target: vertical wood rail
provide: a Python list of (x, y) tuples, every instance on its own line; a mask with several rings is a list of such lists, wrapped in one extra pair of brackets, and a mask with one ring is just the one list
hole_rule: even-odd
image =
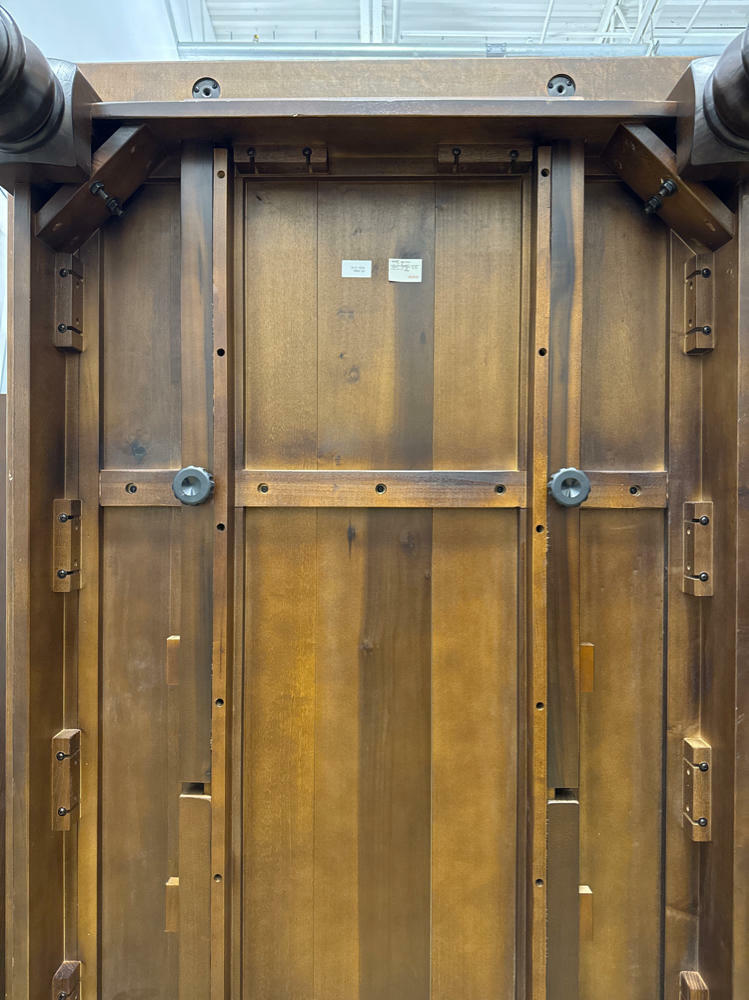
[(78, 826), (77, 899), (78, 947), (76, 955), (81, 961), (81, 989), (85, 996), (96, 996), (98, 977), (98, 917), (100, 833), (98, 816), (100, 743), (99, 730), (99, 668), (100, 589), (99, 564), (101, 514), (99, 509), (100, 401), (100, 287), (101, 247), (100, 235), (96, 234), (82, 247), (81, 258), (85, 274), (83, 311), (86, 340), (85, 350), (79, 355), (79, 393), (80, 407), (78, 427), (79, 496), (82, 502), (81, 557), (86, 569), (85, 586), (79, 591), (78, 610), (78, 726), (81, 730), (81, 808)]
[(231, 732), (231, 675), (233, 631), (233, 607), (234, 463), (231, 292), (234, 276), (231, 264), (232, 230), (231, 180), (228, 149), (218, 148), (214, 151), (213, 204), (213, 439), (214, 473), (216, 484), (214, 507), (216, 526), (213, 551), (212, 741), (211, 851), (212, 865), (211, 930), (211, 999), (222, 1000), (229, 996), (230, 968), (229, 955), (230, 933), (230, 853), (231, 755), (226, 751)]
[(540, 146), (537, 151), (533, 236), (534, 276), (533, 301), (533, 325), (529, 379), (530, 388), (528, 458), (529, 469), (527, 535), (528, 566), (526, 607), (527, 615), (528, 683), (527, 687), (529, 807), (527, 886), (527, 909), (530, 946), (527, 951), (527, 979), (529, 1000), (543, 1000), (546, 996), (546, 846), (547, 756), (546, 707), (547, 632), (546, 581), (548, 440), (548, 347), (550, 308), (551, 149)]
[[(206, 467), (218, 479), (220, 474), (214, 467), (212, 288), (213, 276), (213, 207), (214, 147), (204, 143), (188, 143), (183, 146), (180, 178), (181, 200), (181, 464)], [(210, 750), (212, 630), (212, 580), (217, 517), (212, 500), (201, 506), (180, 509), (179, 546), (180, 681), (177, 690), (179, 737), (178, 781), (183, 784), (201, 784), (212, 779)], [(183, 810), (184, 794), (180, 799), (179, 821), (180, 913), (192, 913), (189, 920), (180, 917), (179, 948), (180, 981), (178, 995), (181, 1000), (208, 1000), (211, 990), (211, 829), (207, 818), (205, 845), (181, 829), (192, 813)], [(186, 901), (182, 868), (188, 869), (199, 905)], [(199, 853), (203, 866), (201, 877), (189, 853), (192, 849)], [(212, 799), (203, 795), (205, 815), (212, 820)]]
[[(547, 865), (551, 884), (547, 892), (548, 918), (547, 933), (548, 965), (547, 984), (549, 1000), (577, 1000), (579, 953), (579, 807), (576, 791), (579, 785), (580, 508), (564, 508), (550, 500), (548, 507), (549, 544), (548, 561), (548, 786), (555, 798), (549, 805), (549, 829)], [(551, 193), (551, 279), (549, 339), (549, 474), (563, 467), (580, 467), (584, 154), (582, 141), (555, 143), (552, 154)]]

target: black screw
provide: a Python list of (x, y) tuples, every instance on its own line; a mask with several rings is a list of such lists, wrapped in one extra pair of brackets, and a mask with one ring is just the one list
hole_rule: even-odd
[(635, 485), (634, 485), (630, 487), (629, 491), (631, 495), (638, 495), (640, 491), (639, 487)]
[(61, 569), (57, 571), (57, 577), (61, 579), (65, 579), (67, 577), (68, 573), (68, 572), (63, 569)]
[(699, 523), (702, 525), (708, 525), (710, 520), (708, 516), (704, 515), (699, 518)]
[(264, 494), (268, 492), (269, 488), (267, 484), (263, 483), (261, 483), (258, 487), (258, 491)]
[(664, 198), (674, 195), (678, 189), (676, 184), (672, 179), (668, 178), (662, 182), (657, 193), (650, 197), (646, 202), (644, 206), (644, 210), (645, 214), (652, 214), (658, 211), (662, 206)]
[(125, 488), (126, 492), (130, 494), (135, 494), (138, 488), (135, 483), (128, 483)]
[(700, 817), (697, 822), (699, 826), (704, 827), (708, 826), (708, 821), (706, 817)]
[(703, 761), (697, 766), (699, 766), (699, 770), (703, 772), (707, 772), (709, 769), (709, 763), (705, 761)]
[(60, 323), (57, 328), (58, 332), (64, 332), (68, 329), (67, 328), (66, 324), (62, 323)]
[(62, 751), (58, 751), (55, 756), (58, 761), (62, 761), (66, 758), (66, 754)]
[(709, 576), (707, 572), (703, 572), (699, 574), (699, 580), (703, 582), (707, 582), (709, 580)]
[(695, 270), (686, 276), (686, 281), (694, 277), (700, 276), (705, 278), (710, 277), (711, 273), (711, 269), (708, 267), (703, 267)]
[(60, 513), (62, 514), (58, 515), (58, 519), (61, 523), (65, 523), (69, 520), (69, 516), (65, 513)]
[(495, 488), (496, 493), (500, 494), (504, 494), (506, 487), (502, 484), (498, 484)]
[(383, 494), (385, 493), (387, 488), (385, 484), (381, 483), (378, 483), (375, 488), (377, 493), (379, 494)]
[(65, 807), (58, 807), (57, 812), (58, 816), (65, 817), (63, 816), (67, 815), (68, 811)]

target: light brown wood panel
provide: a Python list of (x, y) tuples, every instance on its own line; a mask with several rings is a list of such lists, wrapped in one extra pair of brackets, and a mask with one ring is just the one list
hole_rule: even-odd
[(595, 941), (580, 943), (580, 1000), (594, 1000), (626, 991), (627, 1000), (651, 1000), (659, 994), (661, 951), (660, 945), (663, 708), (664, 689), (662, 636), (664, 523), (662, 511), (581, 511), (581, 639), (596, 646), (596, 676), (594, 693), (582, 695), (580, 755), (580, 882), (591, 887), (596, 899)]
[(313, 845), (316, 578), (315, 511), (254, 511), (246, 516), (245, 685), (245, 739), (242, 758), (244, 771), (243, 958), (244, 995), (247, 1000), (266, 1000), (311, 996), (313, 977)]
[[(132, 201), (126, 216), (102, 229), (102, 270), (105, 277), (101, 299), (102, 373), (102, 467), (180, 467), (180, 295), (179, 188), (172, 183), (147, 184)], [(158, 294), (143, 294), (146, 288), (158, 289)]]
[(518, 178), (505, 183), (438, 183), (436, 191), (435, 310), (434, 349), (434, 468), (518, 468), (518, 430), (522, 237), (521, 197), (522, 181)]
[[(179, 1000), (208, 1000), (210, 993), (211, 941), (210, 897), (211, 893), (211, 797), (203, 794), (181, 794), (179, 798), (179, 892), (178, 922), (179, 944)], [(170, 992), (174, 996), (173, 983)]]
[(247, 183), (244, 190), (245, 260), (244, 290), (245, 328), (245, 464), (251, 467), (315, 468), (317, 427), (317, 192), (314, 184), (266, 183)]
[(658, 470), (664, 468), (666, 415), (667, 273), (668, 232), (658, 220), (643, 214), (641, 202), (619, 183), (597, 180), (587, 183), (585, 195), (581, 442), (581, 468)]
[[(321, 184), (319, 190), (319, 351), (318, 462), (320, 468), (429, 468), (432, 456), (435, 197), (433, 184), (351, 184)], [(410, 258), (423, 260), (422, 282), (388, 282), (388, 258)], [(341, 259), (372, 260), (372, 279), (341, 278)]]
[(431, 770), (432, 825), (431, 994), (432, 1000), (483, 1000), (514, 995), (516, 937), (517, 844), (515, 822), (518, 754), (517, 735), (518, 656), (516, 623), (518, 594), (517, 577), (518, 515), (512, 512), (474, 511), (435, 511), (432, 566), (432, 673), (431, 708), (432, 755)]
[(167, 692), (164, 651), (169, 629), (170, 556), (169, 544), (169, 510), (111, 510), (104, 514), (102, 532), (101, 787), (101, 978), (103, 995), (117, 995), (128, 982), (130, 991), (170, 998), (175, 997), (176, 955), (164, 940), (165, 912), (164, 882), (175, 872), (169, 870), (168, 805), (170, 796), (176, 797), (180, 789), (167, 786)]

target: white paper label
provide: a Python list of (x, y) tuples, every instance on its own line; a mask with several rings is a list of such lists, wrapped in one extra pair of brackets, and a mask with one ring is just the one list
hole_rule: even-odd
[(389, 259), (388, 280), (394, 282), (422, 282), (422, 259)]
[(341, 276), (345, 278), (371, 278), (372, 274), (372, 260), (349, 260), (343, 259), (341, 266)]

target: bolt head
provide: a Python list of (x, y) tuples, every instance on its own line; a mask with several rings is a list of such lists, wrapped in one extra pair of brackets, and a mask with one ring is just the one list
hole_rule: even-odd
[(708, 525), (710, 520), (708, 516), (704, 515), (700, 517), (699, 522), (702, 525)]
[(706, 278), (711, 276), (711, 270), (709, 267), (705, 267), (701, 269), (701, 275)]
[(64, 760), (66, 755), (63, 751), (58, 751), (55, 756), (58, 761), (60, 761)]
[(704, 761), (699, 764), (699, 770), (703, 772), (707, 772), (709, 769), (709, 763), (705, 761)]
[(698, 825), (702, 827), (706, 827), (708, 825), (708, 821), (706, 817), (700, 817), (698, 820)]
[(68, 810), (64, 807), (59, 807), (57, 810), (57, 814), (62, 817), (66, 815)]
[(63, 569), (61, 569), (57, 571), (57, 577), (61, 579), (62, 579), (66, 578), (67, 574), (67, 572)]
[(703, 582), (707, 582), (709, 579), (709, 574), (705, 572), (699, 574), (699, 580)]

